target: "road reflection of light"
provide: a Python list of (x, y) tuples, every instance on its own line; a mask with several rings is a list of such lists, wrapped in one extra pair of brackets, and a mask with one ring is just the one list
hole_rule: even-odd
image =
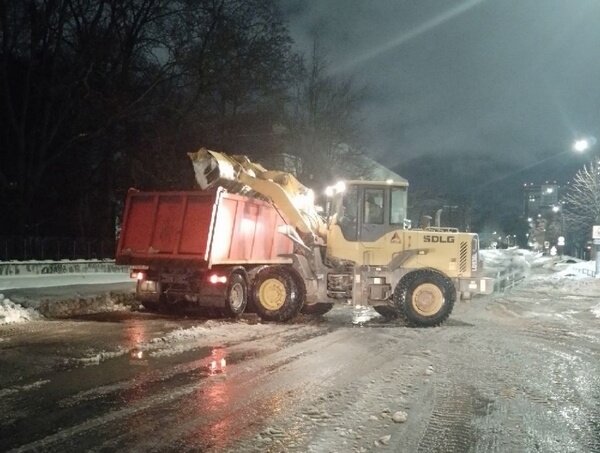
[(125, 346), (129, 349), (133, 349), (137, 347), (146, 340), (147, 335), (144, 323), (139, 320), (131, 320), (128, 325), (124, 332), (124, 336)]
[(226, 351), (222, 348), (214, 348), (211, 352), (211, 359), (208, 368), (210, 375), (223, 374), (226, 372), (226, 368), (227, 364), (226, 359)]
[[(137, 320), (130, 320), (123, 332), (123, 347), (130, 351), (129, 357), (131, 365), (146, 365), (148, 364), (144, 360), (145, 356), (142, 347), (148, 336), (144, 322)], [(139, 376), (145, 376), (138, 374), (134, 385), (128, 386), (123, 392), (122, 397), (126, 406), (134, 406), (136, 402), (143, 400), (147, 395), (147, 391), (144, 378), (139, 379)], [(126, 422), (130, 432), (138, 432), (147, 426), (147, 419), (140, 414), (136, 413), (133, 417), (128, 417)], [(139, 371), (146, 370), (144, 366)]]
[(203, 390), (198, 392), (195, 407), (199, 415), (212, 419), (211, 415), (216, 415), (215, 419), (209, 422), (208, 427), (199, 429), (196, 435), (204, 441), (208, 441), (210, 445), (217, 448), (221, 448), (226, 445), (231, 439), (236, 427), (234, 417), (228, 416), (222, 417), (221, 414), (227, 414), (232, 400), (232, 392), (235, 390), (225, 374), (227, 365), (226, 358), (227, 354), (224, 348), (218, 347), (211, 350), (211, 354), (208, 358), (207, 368), (209, 377), (202, 388)]
[(123, 332), (124, 348), (130, 351), (130, 359), (135, 361), (144, 359), (144, 354), (142, 347), (147, 338), (147, 334), (145, 326), (143, 322), (139, 320), (131, 320)]

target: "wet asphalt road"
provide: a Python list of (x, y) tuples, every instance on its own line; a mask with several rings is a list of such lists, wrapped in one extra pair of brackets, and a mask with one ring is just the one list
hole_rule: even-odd
[[(289, 325), (261, 324), (252, 314), (237, 322), (191, 317), (162, 316), (140, 312), (121, 312), (52, 321), (47, 320), (0, 327), (0, 451), (333, 451), (480, 452), (529, 451), (552, 452), (600, 452), (600, 320), (589, 311), (598, 301), (595, 286), (586, 293), (535, 287), (524, 284), (510, 292), (458, 304), (449, 322), (438, 329), (410, 329), (398, 323), (385, 323), (372, 311), (338, 307), (321, 319), (301, 318)], [(405, 422), (394, 422), (393, 415), (406, 414)]]

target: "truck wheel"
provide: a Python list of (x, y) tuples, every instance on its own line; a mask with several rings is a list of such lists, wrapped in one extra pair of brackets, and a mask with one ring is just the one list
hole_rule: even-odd
[(242, 315), (247, 305), (247, 286), (244, 277), (238, 273), (233, 273), (229, 278), (229, 283), (226, 292), (225, 306), (223, 310), (224, 316), (236, 318)]
[(270, 321), (287, 321), (295, 317), (299, 312), (304, 302), (304, 293), (303, 288), (289, 270), (281, 266), (274, 266), (266, 268), (259, 272), (254, 281), (252, 295), (255, 308), (257, 313), (263, 320)]
[(452, 280), (437, 272), (429, 269), (417, 271), (408, 275), (399, 282), (394, 291), (394, 300), (399, 314), (409, 325), (423, 327), (431, 327), (440, 325), (448, 318), (453, 308), (456, 297), (456, 293)]
[(325, 314), (330, 311), (333, 307), (334, 303), (317, 303), (313, 304), (307, 305), (306, 304), (302, 306), (301, 311), (302, 313), (311, 315), (320, 316)]
[(394, 308), (389, 306), (383, 305), (379, 305), (381, 306), (373, 306), (373, 307), (376, 312), (387, 320), (391, 320), (396, 319), (400, 316), (399, 315), (398, 311)]

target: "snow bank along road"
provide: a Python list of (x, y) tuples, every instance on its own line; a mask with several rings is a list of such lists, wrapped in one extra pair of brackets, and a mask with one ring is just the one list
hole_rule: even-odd
[(320, 319), (304, 317), (289, 325), (263, 324), (251, 315), (237, 322), (160, 316), (142, 312), (120, 311), (55, 320), (40, 320), (0, 326), (0, 451), (253, 451), (328, 452), (371, 451), (442, 452), (487, 451), (600, 452), (600, 287), (596, 280), (535, 274), (509, 292), (458, 304), (448, 324), (434, 329), (411, 329), (397, 323), (385, 323), (372, 311), (339, 307)]

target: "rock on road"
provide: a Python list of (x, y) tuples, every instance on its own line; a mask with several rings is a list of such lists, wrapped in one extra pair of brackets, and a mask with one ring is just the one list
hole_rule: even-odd
[(371, 310), (338, 307), (322, 318), (303, 317), (289, 325), (263, 324), (250, 315), (238, 321), (169, 317), (140, 312), (120, 312), (69, 319), (0, 326), (0, 451), (243, 451), (338, 452), (358, 451), (454, 452), (531, 451), (558, 452), (600, 451), (600, 320), (595, 314), (599, 286), (593, 281), (578, 284), (576, 291), (550, 281), (540, 284), (524, 283), (512, 291), (458, 304), (448, 323), (435, 329), (413, 329), (396, 322), (386, 323)]

